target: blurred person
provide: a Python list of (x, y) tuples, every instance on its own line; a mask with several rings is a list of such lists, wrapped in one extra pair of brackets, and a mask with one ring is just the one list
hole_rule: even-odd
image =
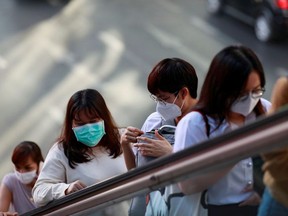
[(120, 137), (118, 129), (102, 95), (97, 90), (91, 89), (85, 89), (76, 92), (70, 98), (67, 105), (63, 127), (60, 135), (56, 142), (49, 151), (41, 172), (33, 189), (33, 197), (37, 206), (43, 206), (56, 199), (58, 199), (109, 178), (126, 172), (125, 164), (120, 143)]
[[(34, 142), (30, 141), (23, 141), (14, 148), (11, 159), (15, 167), (15, 171), (4, 176), (0, 186), (0, 214), (9, 216), (21, 214), (27, 212), (36, 208), (32, 198), (32, 189), (36, 181), (40, 171), (42, 164), (44, 160), (41, 151), (40, 147)], [(11, 206), (16, 212), (8, 212)]]
[[(148, 90), (151, 94), (151, 98), (157, 103), (156, 107), (156, 111), (149, 115), (142, 126), (141, 130), (132, 126), (128, 127), (121, 137), (121, 144), (124, 152), (126, 164), (128, 169), (131, 169), (145, 164), (149, 161), (172, 153), (174, 140), (174, 134), (169, 140), (160, 135), (161, 130), (159, 129), (165, 125), (172, 126), (176, 126), (182, 117), (188, 113), (197, 102), (197, 94), (198, 78), (195, 70), (193, 66), (185, 60), (178, 58), (167, 58), (158, 62), (152, 69), (147, 80), (147, 86)], [(160, 192), (158, 190), (147, 195), (144, 194), (133, 198), (130, 208), (129, 213), (130, 216), (134, 215), (138, 216), (145, 215), (147, 199), (152, 200), (152, 195), (160, 196)], [(158, 210), (165, 215), (160, 206), (153, 209), (154, 213)], [(168, 199), (167, 197), (163, 203), (163, 206)], [(181, 214), (185, 214), (184, 208)], [(157, 197), (153, 197), (155, 201)], [(178, 201), (176, 205), (180, 205)], [(169, 127), (167, 129), (172, 130)]]
[[(174, 153), (198, 144), (207, 140), (229, 132), (255, 120), (259, 116), (264, 115), (268, 110), (270, 106), (270, 102), (262, 98), (264, 92), (265, 82), (264, 70), (260, 61), (254, 52), (247, 47), (239, 45), (232, 45), (223, 49), (213, 58), (203, 84), (199, 100), (193, 111), (183, 117), (177, 126), (175, 136)], [(208, 216), (214, 216), (232, 215), (235, 216), (256, 216), (259, 203), (261, 199), (259, 195), (253, 188), (253, 162), (251, 157), (240, 161), (232, 167), (220, 170), (195, 178), (180, 182), (179, 185), (183, 192), (190, 194), (191, 193), (207, 190)]]
[[(264, 181), (266, 188), (263, 195), (261, 204), (259, 208), (258, 216), (288, 216), (288, 153), (288, 149), (286, 146), (285, 148), (277, 150), (267, 153), (263, 155), (264, 163), (263, 167), (264, 173)], [(271, 100), (272, 105), (270, 110), (269, 110), (268, 114), (272, 114), (278, 111), (279, 109), (288, 108), (288, 76), (284, 76), (279, 78), (274, 85), (272, 93)]]

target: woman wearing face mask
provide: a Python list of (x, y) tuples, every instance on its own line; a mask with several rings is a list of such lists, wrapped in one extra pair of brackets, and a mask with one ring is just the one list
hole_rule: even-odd
[[(44, 160), (41, 151), (39, 147), (36, 143), (29, 141), (23, 141), (15, 147), (11, 158), (16, 170), (12, 173), (5, 175), (1, 183), (0, 190), (0, 212), (6, 213), (3, 215), (14, 215), (21, 214), (36, 208), (32, 198), (32, 189), (35, 183), (38, 176), (40, 170), (40, 166)], [(16, 212), (8, 212), (11, 206)]]
[(68, 102), (62, 131), (56, 143), (50, 150), (46, 158), (43, 168), (33, 189), (33, 196), (35, 203), (39, 206), (45, 205), (49, 202), (80, 190), (86, 187), (104, 180), (111, 177), (124, 173), (126, 171), (120, 143), (120, 137), (119, 132), (103, 97), (97, 90), (91, 89), (85, 89), (74, 93)]
[[(184, 60), (179, 58), (167, 58), (160, 61), (154, 66), (149, 75), (147, 81), (147, 86), (148, 90), (151, 94), (151, 98), (157, 103), (156, 107), (156, 111), (149, 115), (142, 126), (141, 130), (131, 126), (127, 128), (121, 137), (121, 144), (124, 152), (126, 165), (129, 170), (137, 166), (141, 166), (148, 161), (163, 156), (171, 154), (173, 149), (172, 144), (158, 133), (157, 129), (164, 125), (176, 126), (182, 117), (189, 112), (196, 103), (198, 80), (195, 69), (191, 64)], [(147, 195), (140, 195), (132, 200), (129, 212), (129, 216), (138, 216), (145, 215)], [(146, 133), (156, 129), (154, 139), (146, 136), (140, 136)], [(181, 214), (185, 214), (183, 210)], [(174, 136), (172, 141), (174, 142)]]
[[(176, 152), (202, 142), (209, 138), (213, 138), (238, 128), (256, 119), (257, 117), (266, 113), (271, 103), (262, 98), (264, 91), (265, 81), (264, 72), (260, 61), (252, 50), (243, 46), (230, 46), (220, 51), (213, 59), (211, 63), (203, 85), (198, 103), (191, 113), (187, 114), (179, 123), (176, 130), (175, 138), (174, 151)], [(224, 170), (218, 170), (214, 173), (207, 175), (202, 178), (188, 180), (179, 184), (182, 189), (185, 193), (192, 193), (207, 189), (208, 216), (230, 215), (237, 216), (257, 216), (257, 207), (260, 201), (259, 197), (253, 188), (253, 165), (251, 157), (238, 162), (238, 163), (231, 168)], [(210, 128), (207, 135), (207, 124)]]

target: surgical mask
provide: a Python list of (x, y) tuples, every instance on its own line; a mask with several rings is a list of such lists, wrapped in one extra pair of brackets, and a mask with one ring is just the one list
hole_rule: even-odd
[(156, 110), (162, 117), (165, 121), (172, 119), (174, 119), (182, 115), (182, 114), (181, 110), (183, 106), (185, 101), (182, 102), (181, 109), (178, 105), (174, 104), (178, 96), (177, 94), (177, 96), (173, 102), (174, 103), (169, 103), (157, 102)]
[(241, 114), (246, 117), (247, 116), (251, 113), (260, 99), (260, 97), (256, 98), (252, 97), (252, 95), (250, 91), (249, 95), (246, 95), (240, 98), (233, 103), (231, 107), (231, 111), (237, 113)]
[(33, 180), (37, 178), (37, 172), (38, 171), (34, 170), (27, 172), (22, 172), (24, 173), (19, 172), (16, 170), (15, 169), (15, 173), (18, 180), (23, 184), (30, 184)]
[(105, 134), (104, 122), (103, 120), (95, 123), (87, 124), (85, 124), (85, 125), (72, 128), (76, 137), (77, 141), (78, 141), (84, 144), (89, 147), (93, 147), (97, 145)]

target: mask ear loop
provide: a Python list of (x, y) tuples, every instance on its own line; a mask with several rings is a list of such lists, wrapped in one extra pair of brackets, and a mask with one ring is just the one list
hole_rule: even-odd
[(184, 105), (186, 100), (183, 100), (183, 102), (180, 108), (182, 111), (182, 109)]
[[(179, 94), (182, 89), (180, 89), (175, 99), (174, 100), (173, 104), (174, 104), (179, 95)], [(181, 111), (185, 103), (185, 99), (184, 99), (181, 106), (180, 107)]]
[(174, 105), (179, 95), (179, 91), (173, 102)]

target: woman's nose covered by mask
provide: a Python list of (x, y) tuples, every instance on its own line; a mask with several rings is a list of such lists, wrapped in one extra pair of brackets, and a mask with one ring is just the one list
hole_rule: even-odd
[(98, 122), (90, 124), (86, 124), (82, 126), (74, 127), (73, 130), (77, 140), (78, 141), (88, 146), (89, 147), (93, 147), (97, 145), (105, 134), (104, 120)]
[(246, 117), (248, 115), (252, 112), (255, 107), (260, 99), (261, 98), (253, 98), (251, 93), (249, 93), (249, 95), (244, 96), (240, 98), (233, 103), (231, 107), (231, 111), (237, 113), (238, 113)]

